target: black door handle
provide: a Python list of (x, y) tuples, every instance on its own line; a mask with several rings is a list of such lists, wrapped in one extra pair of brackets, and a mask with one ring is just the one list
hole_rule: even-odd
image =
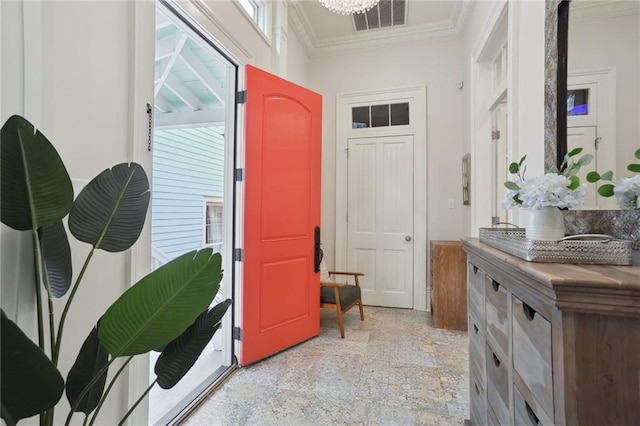
[(317, 273), (320, 271), (320, 263), (322, 259), (322, 251), (320, 245), (320, 227), (316, 226), (314, 230), (314, 272)]

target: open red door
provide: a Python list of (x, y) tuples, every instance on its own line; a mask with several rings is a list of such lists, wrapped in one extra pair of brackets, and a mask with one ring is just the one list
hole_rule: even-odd
[(242, 333), (239, 358), (241, 366), (250, 364), (319, 334), (319, 274), (315, 272), (315, 228), (320, 226), (321, 150), (321, 117), (322, 99), (320, 95), (251, 66), (246, 66), (246, 120), (244, 234), (243, 296), (241, 321)]

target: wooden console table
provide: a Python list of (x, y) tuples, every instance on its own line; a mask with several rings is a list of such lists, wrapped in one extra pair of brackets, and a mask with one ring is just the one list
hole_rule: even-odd
[(468, 257), (469, 346), (471, 422), (475, 425), (498, 424), (537, 425), (640, 425), (640, 266), (578, 265), (527, 262), (481, 243), (474, 237), (462, 241)]

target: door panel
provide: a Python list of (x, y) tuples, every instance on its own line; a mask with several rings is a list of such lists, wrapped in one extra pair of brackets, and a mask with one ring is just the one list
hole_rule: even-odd
[[(579, 147), (583, 148), (582, 153), (577, 157), (587, 154), (593, 155), (593, 161), (589, 164), (581, 168), (578, 174), (581, 182), (585, 183), (587, 174), (592, 171), (597, 171), (601, 173), (607, 172), (598, 167), (598, 153), (596, 149), (596, 144), (597, 130), (595, 126), (589, 126), (585, 127), (567, 127), (567, 148), (568, 152)], [(594, 185), (588, 185), (584, 203), (585, 204), (579, 208), (596, 209), (600, 198), (597, 195), (597, 188), (601, 183)]]
[(247, 365), (319, 334), (319, 274), (314, 272), (314, 228), (320, 225), (321, 96), (256, 68), (247, 65), (246, 70), (247, 101), (246, 106), (246, 121), (244, 229), (243, 302), (241, 320), (244, 340), (240, 344), (240, 364)]
[(356, 139), (349, 139), (348, 178), (348, 270), (365, 272), (362, 282), (364, 304), (408, 308), (413, 308), (413, 136), (394, 136)]

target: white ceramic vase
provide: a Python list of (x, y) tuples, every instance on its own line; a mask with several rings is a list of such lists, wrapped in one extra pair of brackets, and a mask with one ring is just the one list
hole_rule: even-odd
[(525, 230), (526, 238), (534, 240), (555, 241), (562, 239), (565, 235), (564, 217), (561, 211), (556, 207), (549, 206), (541, 209), (529, 209), (529, 213), (527, 225)]

